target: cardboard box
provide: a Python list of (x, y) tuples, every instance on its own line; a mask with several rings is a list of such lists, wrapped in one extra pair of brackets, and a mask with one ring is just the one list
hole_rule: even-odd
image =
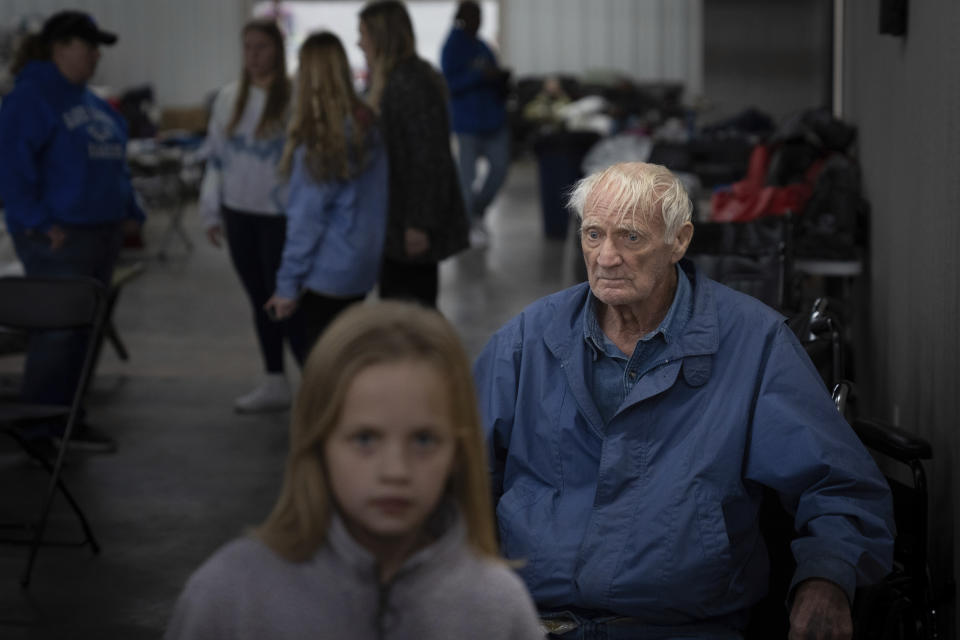
[(172, 130), (185, 131), (190, 133), (203, 135), (206, 131), (209, 115), (207, 108), (203, 106), (184, 106), (182, 107), (166, 107), (161, 110), (159, 128), (160, 132)]

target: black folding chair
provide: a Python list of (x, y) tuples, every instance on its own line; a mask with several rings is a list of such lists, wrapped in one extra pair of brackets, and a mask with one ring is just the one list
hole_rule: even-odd
[[(21, 586), (28, 586), (40, 545), (89, 544), (94, 554), (99, 553), (99, 545), (82, 510), (68, 489), (61, 476), (65, 456), (79, 416), (83, 397), (94, 367), (97, 347), (103, 333), (107, 317), (107, 292), (102, 284), (91, 278), (0, 277), (0, 326), (27, 331), (70, 330), (88, 330), (87, 347), (77, 389), (70, 405), (34, 405), (8, 400), (0, 401), (0, 428), (49, 473), (49, 480), (38, 518), (26, 525), (31, 535), (18, 538), (5, 538), (2, 542), (17, 544), (29, 544), (30, 548), (26, 566), (21, 578)], [(44, 534), (53, 501), (58, 490), (63, 495), (76, 515), (86, 536), (80, 543), (64, 543), (44, 540)], [(65, 419), (66, 427), (53, 465), (20, 430), (31, 423), (53, 419)]]

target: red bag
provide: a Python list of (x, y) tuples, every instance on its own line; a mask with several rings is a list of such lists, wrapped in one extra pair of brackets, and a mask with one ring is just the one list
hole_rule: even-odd
[(804, 182), (794, 183), (783, 186), (768, 186), (764, 185), (770, 161), (771, 152), (768, 146), (760, 144), (755, 146), (751, 154), (746, 177), (725, 189), (714, 192), (711, 197), (711, 211), (710, 222), (745, 222), (769, 215), (782, 215), (789, 211), (796, 213), (800, 213), (811, 196), (813, 183), (823, 163), (823, 159), (818, 160), (807, 169)]

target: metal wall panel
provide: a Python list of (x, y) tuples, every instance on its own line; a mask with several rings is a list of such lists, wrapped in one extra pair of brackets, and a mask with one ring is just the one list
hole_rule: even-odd
[[(517, 74), (578, 73), (593, 69), (616, 70), (641, 81), (676, 80), (684, 82), (692, 94), (698, 94), (701, 86), (700, 0), (501, 0), (501, 14), (503, 59)], [(198, 104), (213, 90), (236, 76), (240, 65), (239, 29), (250, 12), (253, 0), (163, 0), (0, 0), (0, 19), (9, 24), (25, 14), (42, 17), (62, 8), (79, 8), (91, 12), (104, 27), (118, 32), (121, 42), (105, 51), (95, 83), (123, 89), (148, 82), (154, 86), (159, 105)]]
[(705, 0), (703, 10), (703, 55), (705, 84), (704, 93), (710, 104), (708, 119), (717, 119), (737, 113), (748, 107), (756, 107), (779, 120), (800, 110), (829, 104), (830, 53), (831, 39), (830, 20), (832, 13), (830, 0)]
[(692, 96), (698, 94), (702, 86), (702, 70), (700, 37), (702, 32), (700, 23), (702, 0), (501, 0), (501, 35), (503, 60), (518, 75), (562, 73), (577, 74), (592, 70), (612, 70), (641, 81), (674, 80), (684, 82)]
[[(904, 39), (878, 34), (878, 3), (845, 2), (845, 114), (859, 126), (859, 148), (865, 188), (872, 205), (865, 360), (860, 369), (871, 412), (931, 439), (934, 451), (931, 482), (932, 568), (935, 582), (942, 586), (960, 574), (960, 558), (956, 553), (960, 535), (956, 522), (960, 508), (960, 475), (953, 469), (960, 460), (960, 263), (960, 79), (960, 47), (955, 36), (960, 30), (960, 5), (952, 0), (932, 0), (910, 3), (908, 34)], [(954, 637), (949, 626), (941, 637)]]
[(26, 16), (33, 16), (40, 20), (57, 10), (73, 8), (89, 11), (103, 28), (118, 33), (119, 41), (114, 47), (104, 47), (100, 67), (91, 84), (104, 85), (121, 90), (148, 83), (153, 85), (158, 105), (193, 105), (202, 103), (209, 93), (238, 75), (241, 62), (240, 28), (250, 14), (251, 0), (162, 0), (0, 0), (0, 20), (9, 25)]

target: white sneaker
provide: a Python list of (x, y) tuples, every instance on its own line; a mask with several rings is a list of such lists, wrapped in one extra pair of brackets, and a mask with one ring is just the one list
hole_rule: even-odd
[(254, 413), (277, 412), (289, 409), (291, 404), (291, 392), (289, 384), (283, 374), (267, 374), (262, 382), (251, 391), (235, 399), (234, 404), (235, 411), (239, 413)]
[(470, 229), (469, 236), (469, 243), (472, 248), (483, 249), (487, 248), (489, 245), (489, 233), (481, 226), (475, 226)]

